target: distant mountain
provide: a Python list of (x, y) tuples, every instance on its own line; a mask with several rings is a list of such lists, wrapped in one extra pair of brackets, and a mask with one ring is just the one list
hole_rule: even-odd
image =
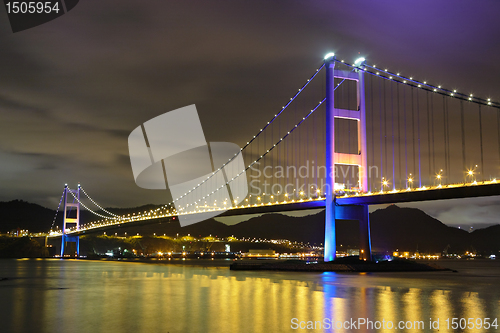
[(491, 252), (495, 252), (500, 251), (500, 224), (481, 229), (478, 229), (472, 232), (471, 235), (472, 240), (471, 241), (473, 249), (477, 249), (483, 251)]
[[(459, 252), (470, 250), (495, 252), (500, 250), (500, 224), (471, 232), (448, 226), (418, 209), (400, 207), (392, 205), (384, 209), (380, 209), (370, 214), (372, 245), (373, 250), (379, 252), (392, 251), (396, 249), (403, 251), (419, 251), (427, 253), (441, 253), (446, 247), (449, 252)], [(184, 227), (180, 227), (179, 222), (162, 220), (155, 224), (140, 226), (126, 226), (106, 231), (108, 235), (115, 233), (122, 235), (126, 232), (130, 235), (150, 235), (154, 233), (158, 235), (181, 236), (189, 234), (196, 237), (212, 235), (222, 237), (232, 236), (250, 238), (284, 239), (320, 245), (324, 239), (324, 227), (325, 211), (301, 217), (293, 217), (280, 214), (269, 214), (230, 226), (212, 219)], [(19, 228), (37, 232), (49, 230), (56, 212), (35, 204), (18, 200), (7, 202), (0, 202), (0, 231), (4, 232)], [(359, 241), (359, 225), (353, 221), (337, 221), (336, 234), (338, 246), (344, 248), (357, 248)], [(140, 211), (148, 211), (158, 206), (148, 205), (126, 209), (109, 209), (115, 213), (120, 215)], [(92, 221), (93, 217), (86, 211), (82, 210), (82, 222)], [(59, 213), (55, 225), (62, 226), (62, 214)]]
[(450, 244), (449, 251), (453, 252), (470, 250), (472, 235), (464, 230), (447, 226), (441, 222), (418, 209), (412, 208), (401, 208), (395, 205), (391, 205), (384, 209), (377, 210), (370, 215), (372, 243), (373, 250), (382, 251), (390, 251), (394, 249), (398, 249), (402, 251), (419, 251), (427, 253), (436, 253), (441, 252)]
[(20, 200), (14, 200), (9, 202), (0, 202), (0, 232), (5, 233), (18, 228), (23, 229), (27, 229), (34, 232), (46, 231), (50, 229), (53, 219), (55, 215), (55, 211), (49, 209), (36, 204), (30, 203)]
[(154, 224), (142, 226), (125, 226), (119, 229), (108, 232), (108, 235), (114, 232), (123, 235), (125, 231), (129, 235), (133, 235), (137, 233), (144, 235), (150, 234), (175, 236), (178, 234), (182, 236), (189, 234), (196, 237), (212, 236), (225, 237), (234, 236), (240, 238), (290, 239), (289, 240), (315, 243), (319, 244), (323, 242), (324, 236), (324, 221), (316, 215), (312, 215), (303, 217), (291, 217), (279, 214), (267, 214), (260, 217), (251, 218), (250, 220), (229, 226), (213, 219), (209, 219), (205, 221), (183, 227), (180, 227), (179, 221), (163, 222), (158, 224)]
[[(56, 214), (56, 211), (41, 206), (37, 204), (30, 203), (22, 200), (15, 200), (7, 202), (0, 202), (0, 232), (5, 233), (18, 228), (23, 229), (27, 229), (31, 232), (46, 232), (50, 230)], [(145, 205), (138, 207), (130, 208), (108, 209), (115, 214), (120, 215), (142, 211), (149, 211), (158, 207), (154, 205)], [(81, 223), (86, 223), (96, 220), (95, 215), (83, 209), (81, 211)], [(63, 216), (62, 209), (58, 212), (54, 227), (62, 227)]]

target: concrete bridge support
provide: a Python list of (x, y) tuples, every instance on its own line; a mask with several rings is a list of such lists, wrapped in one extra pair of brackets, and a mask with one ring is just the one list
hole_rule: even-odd
[[(326, 176), (325, 205), (326, 209), (325, 220), (324, 258), (326, 262), (335, 260), (336, 252), (335, 220), (340, 219), (356, 220), (360, 221), (360, 237), (361, 241), (360, 254), (360, 260), (371, 260), (371, 253), (368, 206), (337, 206), (335, 198), (335, 165), (340, 164), (358, 166), (359, 170), (359, 192), (367, 192), (368, 186), (368, 175), (366, 133), (366, 117), (364, 83), (364, 73), (365, 59), (361, 58), (355, 61), (356, 70), (349, 72), (335, 69), (335, 56), (332, 52), (325, 57), (326, 83), (326, 125), (325, 160), (327, 172)], [(358, 154), (337, 153), (335, 149), (335, 117), (345, 119), (356, 120), (358, 133)], [(334, 101), (335, 78), (357, 81), (357, 110), (336, 109)]]
[[(61, 245), (61, 258), (65, 257), (64, 256), (67, 241), (68, 242), (76, 242), (76, 256), (79, 257), (79, 236), (72, 236), (66, 235), (66, 230), (69, 224), (74, 224), (77, 230), (79, 229), (80, 213), (80, 185), (78, 185), (78, 189), (74, 190), (69, 189), (67, 185), (65, 185), (64, 194), (63, 193), (64, 201), (63, 230)], [(68, 202), (68, 194), (73, 194), (74, 199), (72, 202)], [(73, 209), (75, 215), (70, 215)]]

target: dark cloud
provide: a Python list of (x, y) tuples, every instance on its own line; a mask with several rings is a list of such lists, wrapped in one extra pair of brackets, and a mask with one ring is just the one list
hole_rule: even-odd
[[(144, 2), (129, 0), (121, 1), (82, 2), (69, 13), (56, 20), (13, 35), (5, 20), (0, 21), (0, 163), (3, 201), (18, 198), (51, 206), (57, 205), (62, 184), (81, 182), (100, 204), (112, 206), (132, 206), (165, 202), (165, 195), (159, 192), (139, 189), (134, 183), (128, 157), (127, 137), (130, 132), (142, 123), (165, 112), (196, 103), (208, 141), (230, 141), (242, 145), (277, 112), (321, 63), (323, 54), (331, 50), (347, 60), (352, 60), (361, 53), (376, 64), (449, 87), (500, 100), (499, 64), (496, 57), (499, 53), (500, 24), (497, 18), (500, 4), (493, 0), (476, 3), (462, 0), (453, 2), (428, 0), (416, 2), (356, 0), (350, 1), (239, 0), (235, 1), (166, 1)], [(442, 203), (426, 206), (433, 215), (454, 224), (450, 216), (467, 215)], [(497, 198), (487, 205), (474, 200), (469, 211), (473, 212), (475, 206), (496, 213)], [(491, 222), (490, 214), (483, 218)]]
[(50, 116), (47, 110), (39, 108), (35, 106), (23, 103), (22, 101), (11, 99), (5, 96), (0, 95), (0, 108), (3, 113), (10, 112), (21, 112), (25, 114), (25, 116), (41, 116), (45, 117)]

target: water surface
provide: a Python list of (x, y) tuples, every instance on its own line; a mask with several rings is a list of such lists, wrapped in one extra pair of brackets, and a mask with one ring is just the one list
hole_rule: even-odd
[[(0, 282), (0, 332), (83, 332), (87, 333), (142, 332), (304, 332), (364, 332), (369, 331), (394, 332), (394, 329), (367, 330), (366, 326), (347, 329), (324, 329), (325, 318), (333, 324), (363, 318), (373, 321), (398, 323), (424, 321), (424, 330), (396, 330), (412, 332), (433, 332), (428, 321), (440, 319), (440, 332), (454, 332), (462, 330), (447, 329), (444, 321), (448, 318), (500, 318), (500, 261), (452, 261), (439, 263), (460, 272), (376, 273), (320, 273), (253, 271), (230, 271), (225, 263), (221, 262), (221, 266), (205, 266), (74, 260), (0, 260), (0, 277), (9, 279)], [(316, 322), (316, 329), (292, 329), (298, 325), (306, 328), (308, 321)], [(494, 329), (487, 330), (483, 327), (468, 332), (500, 332)]]

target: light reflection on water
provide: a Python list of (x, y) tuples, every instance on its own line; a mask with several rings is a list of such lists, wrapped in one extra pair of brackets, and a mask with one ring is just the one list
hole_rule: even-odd
[[(440, 319), (440, 332), (454, 332), (447, 329), (444, 320), (448, 318), (500, 318), (500, 262), (455, 262), (450, 264), (464, 267), (459, 273), (448, 272), (355, 274), (248, 271), (231, 271), (226, 267), (212, 267), (114, 262), (43, 260), (1, 260), (0, 265), (0, 277), (10, 278), (0, 282), (0, 332), (253, 332), (285, 332), (308, 331), (319, 332), (327, 330), (292, 330), (291, 325), (292, 317), (302, 321), (322, 321), (324, 317), (337, 321), (364, 318), (374, 321), (424, 321), (424, 330), (402, 330), (410, 332), (430, 332), (429, 319)], [(390, 332), (394, 330), (380, 328), (379, 332)], [(473, 332), (484, 332), (492, 330), (477, 329)], [(357, 330), (334, 330), (340, 332)]]

